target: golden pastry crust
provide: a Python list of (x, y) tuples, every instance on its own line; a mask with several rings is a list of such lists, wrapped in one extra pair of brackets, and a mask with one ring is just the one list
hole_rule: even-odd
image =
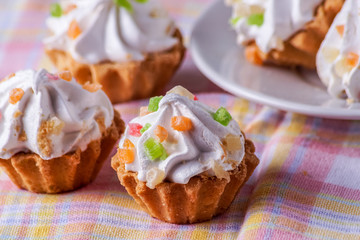
[(345, 0), (324, 0), (320, 6), (316, 10), (314, 19), (306, 24), (303, 29), (297, 32), (287, 40), (284, 43), (284, 48), (282, 51), (274, 49), (266, 54), (259, 49), (254, 41), (247, 42), (245, 49), (245, 54), (248, 61), (258, 65), (265, 64), (284, 66), (291, 67), (302, 66), (311, 69), (316, 69), (316, 55), (335, 17), (342, 7)]
[(10, 178), (18, 187), (32, 192), (41, 193), (59, 193), (74, 190), (86, 185), (95, 179), (104, 162), (108, 157), (120, 136), (124, 131), (125, 125), (121, 118), (119, 113), (115, 111), (115, 115), (112, 125), (104, 131), (102, 137), (89, 143), (87, 149), (83, 152), (79, 149), (72, 153), (56, 158), (48, 160), (44, 160), (34, 153), (18, 153), (9, 159), (0, 159), (0, 165)]
[(240, 165), (236, 169), (229, 172), (230, 176), (230, 181), (216, 177), (200, 176), (192, 177), (187, 184), (183, 184), (167, 182), (160, 183), (153, 189), (148, 188), (145, 183), (138, 180), (137, 173), (131, 172), (125, 170), (125, 164), (121, 163), (117, 153), (112, 159), (112, 168), (117, 171), (118, 178), (127, 191), (146, 212), (152, 216), (166, 222), (181, 224), (193, 223), (206, 221), (224, 212), (230, 205), (241, 188), (252, 174), (259, 162), (259, 160), (254, 153), (255, 149), (254, 145), (250, 140), (246, 140), (245, 145), (245, 155)]
[(182, 62), (185, 52), (185, 48), (183, 44), (182, 35), (178, 29), (173, 36), (179, 39), (178, 44), (171, 49), (166, 51), (146, 54), (144, 61), (131, 61), (126, 63), (104, 62), (96, 64), (85, 64), (76, 62), (69, 53), (60, 50), (46, 49), (46, 53), (55, 66), (60, 70), (70, 70), (77, 81), (82, 84), (88, 82), (102, 84), (102, 89), (108, 96), (112, 103), (117, 103), (136, 99), (147, 98), (159, 94), (174, 74)]

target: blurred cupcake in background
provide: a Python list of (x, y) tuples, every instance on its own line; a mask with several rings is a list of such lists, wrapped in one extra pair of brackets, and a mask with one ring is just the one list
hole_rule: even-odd
[(46, 23), (52, 34), (44, 40), (45, 51), (55, 66), (60, 70), (70, 70), (80, 84), (91, 83), (101, 84), (103, 90), (113, 103), (149, 97), (161, 91), (171, 78), (181, 64), (185, 51), (180, 32), (165, 10), (157, 0), (71, 0), (51, 5), (51, 16), (47, 19)]
[(291, 67), (301, 66), (311, 69), (315, 69), (316, 65), (316, 54), (337, 13), (341, 10), (345, 0), (225, 0), (226, 4), (232, 7), (232, 15), (230, 22), (237, 35), (237, 42), (245, 46), (245, 56), (249, 62), (259, 65), (267, 64)]

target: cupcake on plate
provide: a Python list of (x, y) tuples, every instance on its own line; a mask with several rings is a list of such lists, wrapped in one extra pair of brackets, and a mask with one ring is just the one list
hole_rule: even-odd
[(328, 91), (332, 96), (340, 98), (347, 99), (349, 103), (360, 101), (360, 61), (359, 63), (360, 49), (359, 45), (360, 39), (360, 18), (359, 14), (360, 8), (360, 2), (357, 0), (347, 0), (339, 14), (336, 17), (332, 25), (323, 42), (317, 55), (317, 68), (318, 74), (323, 83), (328, 87)]
[(47, 55), (59, 70), (70, 70), (78, 81), (82, 84), (89, 82), (100, 84), (104, 92), (109, 96), (110, 100), (114, 103), (152, 96), (161, 90), (171, 78), (181, 63), (185, 51), (181, 34), (164, 9), (157, 0), (128, 0), (124, 1), (116, 0), (74, 0), (52, 5), (51, 16), (46, 23), (52, 33), (44, 42)]
[(345, 0), (266, 0), (262, 1), (256, 0), (225, 0), (227, 4), (233, 7), (232, 17), (230, 21), (237, 34), (237, 41), (245, 46), (245, 56), (247, 60), (257, 65), (270, 64), (292, 67), (297, 66), (302, 66), (311, 69), (315, 69), (316, 65), (316, 55), (320, 46), (336, 15), (340, 10)]
[(124, 130), (124, 124), (118, 113), (114, 111), (109, 99), (99, 86), (92, 84), (82, 86), (75, 81), (69, 72), (62, 72), (56, 75), (49, 73), (43, 69), (39, 71), (28, 70), (22, 71), (10, 75), (0, 83), (0, 165), (14, 183), (20, 188), (39, 193), (58, 193), (73, 190), (85, 185), (94, 180), (104, 162), (109, 156), (115, 144)]
[(117, 172), (119, 180), (129, 193), (144, 210), (154, 217), (167, 222), (181, 224), (200, 222), (208, 220), (217, 215), (222, 213), (229, 207), (239, 190), (251, 175), (259, 162), (254, 153), (255, 149), (253, 143), (244, 136), (238, 125), (225, 108), (213, 109), (197, 101), (193, 94), (178, 85), (164, 96), (151, 98), (147, 107), (141, 108), (140, 116), (132, 120), (127, 127), (124, 135), (120, 141), (118, 152), (112, 159), (112, 166)]

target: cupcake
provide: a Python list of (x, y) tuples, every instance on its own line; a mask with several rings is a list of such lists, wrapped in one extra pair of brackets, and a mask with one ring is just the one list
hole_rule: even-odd
[(116, 172), (121, 183), (141, 207), (152, 216), (166, 222), (181, 224), (202, 222), (222, 213), (229, 207), (239, 190), (251, 175), (259, 162), (254, 153), (255, 149), (253, 143), (247, 139), (231, 116), (225, 108), (213, 109), (197, 101), (193, 94), (178, 85), (164, 96), (151, 98), (147, 107), (141, 108), (140, 116), (132, 120), (127, 127), (124, 135), (120, 141), (118, 152), (112, 159), (112, 166)]
[(248, 61), (258, 65), (267, 64), (291, 67), (302, 66), (311, 69), (315, 69), (316, 65), (316, 55), (321, 44), (336, 15), (340, 10), (345, 0), (266, 0), (262, 1), (256, 0), (226, 0), (227, 4), (233, 7), (232, 17), (230, 21), (237, 34), (237, 42), (245, 46), (245, 56)]
[(38, 193), (58, 193), (73, 190), (85, 185), (94, 180), (102, 166), (103, 162), (107, 159), (117, 141), (124, 130), (124, 124), (118, 113), (114, 111), (109, 99), (99, 86), (90, 84), (82, 86), (75, 81), (69, 72), (62, 72), (55, 76), (43, 69), (39, 71), (28, 70), (22, 71), (10, 75), (0, 83), (0, 165), (10, 178), (19, 188)]
[(328, 88), (328, 92), (335, 97), (346, 99), (351, 103), (360, 101), (360, 73), (359, 69), (360, 65), (359, 61), (360, 51), (359, 43), (360, 41), (360, 18), (359, 14), (360, 8), (360, 3), (356, 0), (347, 0), (339, 14), (336, 17), (332, 25), (323, 42), (317, 55), (317, 70), (321, 80)]
[(74, 76), (81, 84), (90, 83), (96, 83), (101, 85), (103, 90), (113, 103), (149, 97), (161, 91), (181, 64), (185, 51), (181, 34), (158, 1), (154, 0), (145, 1), (135, 0), (122, 1), (118, 0), (100, 0), (74, 1), (64, 1), (64, 4), (52, 4), (51, 16), (46, 23), (53, 35), (44, 40), (45, 50), (50, 59), (59, 70), (70, 70)]

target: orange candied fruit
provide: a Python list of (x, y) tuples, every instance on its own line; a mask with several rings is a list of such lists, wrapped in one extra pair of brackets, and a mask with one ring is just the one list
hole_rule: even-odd
[(11, 90), (9, 98), (9, 103), (11, 104), (15, 104), (19, 101), (20, 101), (24, 94), (24, 93), (23, 89), (19, 88), (15, 88)]
[(159, 125), (158, 125), (154, 131), (154, 133), (157, 138), (159, 142), (161, 142), (165, 141), (168, 137), (168, 131), (163, 127)]
[(347, 65), (352, 67), (352, 68), (356, 67), (359, 61), (359, 55), (355, 53), (351, 52), (347, 54), (346, 63)]
[(72, 75), (70, 71), (64, 71), (59, 73), (58, 72), (58, 76), (62, 79), (67, 81), (71, 81), (72, 79)]
[(71, 4), (67, 6), (64, 12), (64, 14), (68, 14), (69, 13), (73, 10), (77, 8), (78, 7), (74, 4)]
[(344, 25), (337, 25), (336, 28), (337, 31), (340, 36), (343, 37), (344, 33)]
[(12, 73), (10, 74), (4, 78), (0, 81), (1, 82), (8, 80), (16, 75), (14, 74), (16, 73)]
[(258, 52), (257, 47), (251, 46), (245, 48), (245, 56), (247, 60), (253, 64), (258, 65), (263, 65), (263, 61)]
[(133, 162), (135, 157), (134, 155), (134, 151), (131, 149), (118, 149), (118, 156), (120, 160), (121, 163), (129, 164)]
[(90, 92), (95, 92), (101, 89), (102, 86), (99, 84), (87, 82), (83, 85), (83, 89), (84, 89)]
[(134, 149), (135, 147), (133, 143), (128, 139), (125, 139), (123, 144), (123, 148), (128, 149)]
[(69, 38), (74, 39), (76, 39), (82, 32), (77, 21), (75, 20), (73, 20), (70, 24), (68, 31), (68, 34)]
[(192, 123), (191, 119), (188, 118), (183, 116), (175, 116), (171, 118), (171, 126), (174, 130), (181, 131), (188, 131), (192, 129)]

